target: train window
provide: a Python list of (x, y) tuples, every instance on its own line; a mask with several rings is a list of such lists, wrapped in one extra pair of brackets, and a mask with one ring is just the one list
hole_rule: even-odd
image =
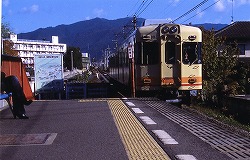
[(138, 47), (138, 53), (135, 58), (136, 58), (136, 62), (137, 64), (148, 65), (157, 64), (159, 61), (159, 44), (156, 42), (142, 42), (144, 43), (140, 43)]
[(188, 42), (184, 42), (182, 47), (183, 47), (182, 51), (183, 53), (182, 58), (183, 56), (182, 60), (184, 64), (190, 64), (188, 65), (195, 64), (200, 64), (201, 62), (201, 43)]
[(175, 60), (175, 43), (173, 42), (167, 42), (165, 45), (165, 62), (168, 64), (174, 64)]

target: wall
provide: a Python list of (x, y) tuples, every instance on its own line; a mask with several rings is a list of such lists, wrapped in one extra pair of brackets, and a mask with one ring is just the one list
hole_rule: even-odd
[[(11, 75), (15, 75), (18, 79), (22, 87), (23, 87), (24, 93), (26, 95), (27, 99), (34, 99), (34, 98), (29, 82), (27, 77), (26, 74), (25, 68), (23, 64), (22, 63), (21, 58), (17, 57), (14, 57), (6, 55), (1, 55), (1, 71), (4, 72), (5, 72), (6, 76)], [(2, 101), (0, 104), (1, 105), (0, 108), (2, 108), (4, 104)]]

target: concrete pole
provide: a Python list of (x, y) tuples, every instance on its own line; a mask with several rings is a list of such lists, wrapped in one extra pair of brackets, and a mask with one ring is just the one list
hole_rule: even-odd
[(71, 67), (72, 69), (71, 70), (73, 71), (73, 51), (71, 51)]
[[(0, 0), (0, 23), (2, 26), (2, 0)], [(1, 42), (0, 45), (1, 52), (0, 50), (2, 56), (3, 52), (2, 54), (3, 50), (3, 49), (2, 46), (3, 48), (2, 44), (3, 46), (2, 41), (3, 43), (2, 36), (2, 32), (0, 27)], [(1, 58), (0, 56), (0, 60), (1, 62)]]

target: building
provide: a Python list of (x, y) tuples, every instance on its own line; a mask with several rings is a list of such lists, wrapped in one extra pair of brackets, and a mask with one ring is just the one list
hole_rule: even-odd
[(18, 51), (18, 56), (21, 57), (23, 64), (24, 64), (30, 68), (33, 68), (34, 64), (34, 55), (39, 54), (63, 54), (65, 53), (67, 49), (66, 44), (59, 43), (58, 36), (52, 36), (52, 42), (48, 41), (40, 40), (36, 40), (18, 39), (16, 34), (11, 34), (9, 39), (13, 44), (14, 45), (13, 48), (14, 50)]
[(237, 21), (239, 22), (235, 22), (222, 29), (217, 32), (216, 31), (216, 36), (225, 37), (226, 37), (226, 42), (230, 44), (231, 43), (236, 41), (240, 49), (240, 53), (239, 58), (240, 60), (250, 64), (250, 21)]
[(89, 53), (82, 53), (82, 62), (83, 70), (88, 70), (90, 66), (91, 62), (90, 64), (90, 58)]
[(247, 81), (248, 85), (246, 87), (246, 92), (249, 93), (250, 93), (250, 21), (237, 21), (239, 22), (235, 22), (224, 28), (218, 31), (215, 35), (218, 36), (222, 37), (226, 37), (226, 43), (231, 44), (229, 43), (237, 42), (238, 46), (240, 50), (239, 60), (243, 62), (248, 66)]

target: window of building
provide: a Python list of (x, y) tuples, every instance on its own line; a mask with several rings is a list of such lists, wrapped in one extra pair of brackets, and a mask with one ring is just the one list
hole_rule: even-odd
[(245, 55), (245, 44), (238, 44), (238, 48), (240, 49), (240, 55)]

